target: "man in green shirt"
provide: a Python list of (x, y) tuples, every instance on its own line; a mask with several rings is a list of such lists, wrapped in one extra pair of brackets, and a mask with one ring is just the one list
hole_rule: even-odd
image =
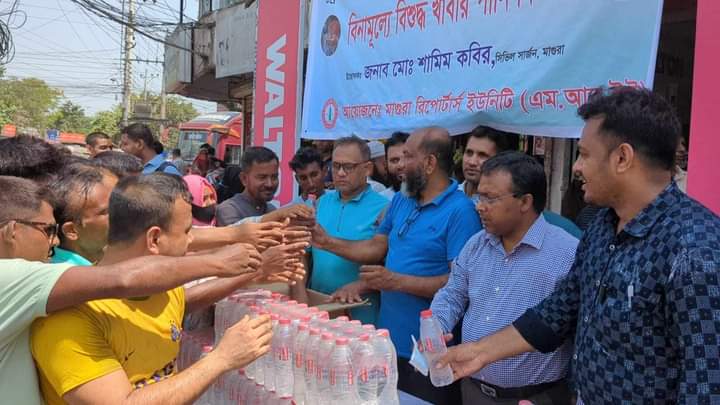
[[(53, 215), (52, 201), (46, 189), (27, 179), (5, 176), (0, 176), (0, 189), (13, 191), (0, 193), (0, 293), (0, 395), (3, 403), (37, 405), (42, 404), (35, 370), (29, 350), (29, 328), (33, 320), (59, 310), (97, 299), (145, 296), (171, 289), (193, 280), (211, 276), (230, 277), (258, 271), (261, 265), (261, 256), (252, 246), (239, 244), (218, 250), (213, 253), (174, 258), (156, 256), (140, 258), (108, 266), (99, 266), (92, 271), (66, 264), (45, 264), (51, 251), (57, 244), (58, 226)], [(239, 330), (237, 347), (242, 346), (243, 335)]]

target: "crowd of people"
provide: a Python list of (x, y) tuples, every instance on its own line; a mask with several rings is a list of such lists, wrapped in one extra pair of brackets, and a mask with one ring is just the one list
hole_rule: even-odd
[[(578, 112), (585, 124), (573, 169), (588, 207), (576, 223), (546, 209), (547, 181), (543, 164), (519, 150), (519, 136), (479, 125), (462, 148), (462, 183), (455, 179), (452, 136), (442, 127), (420, 128), (410, 134), (397, 131), (382, 143), (351, 136), (301, 147), (290, 162), (282, 162), (271, 149), (247, 146), (238, 170), (217, 163), (209, 144), (189, 163), (176, 151), (167, 156), (147, 125), (133, 124), (122, 130), (117, 152), (110, 137), (99, 132), (87, 136), (89, 159), (64, 155), (54, 146), (36, 138), (19, 137), (0, 140), (0, 382), (4, 402), (22, 404), (159, 404), (192, 403), (223, 373), (246, 365), (267, 352), (272, 327), (269, 318), (244, 319), (229, 329), (211, 354), (179, 373), (175, 364), (184, 328), (195, 328), (191, 314), (202, 314), (216, 302), (251, 283), (287, 282), (295, 300), (307, 303), (309, 288), (342, 303), (368, 302), (348, 311), (351, 317), (389, 330), (398, 354), (399, 389), (433, 404), (515, 404), (524, 399), (536, 404), (605, 403), (711, 403), (720, 401), (720, 276), (720, 218), (681, 191), (676, 183), (681, 128), (671, 106), (651, 91), (623, 88), (592, 97)], [(412, 343), (419, 335), (419, 313), (430, 308), (451, 347), (438, 365), (450, 364), (458, 381), (440, 389), (415, 370), (411, 357), (427, 348)], [(299, 194), (286, 206), (274, 204), (281, 166), (293, 170)]]

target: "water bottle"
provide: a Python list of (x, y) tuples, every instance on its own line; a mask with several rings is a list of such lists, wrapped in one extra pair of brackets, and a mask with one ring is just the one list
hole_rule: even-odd
[(318, 351), (316, 366), (316, 380), (317, 404), (326, 405), (330, 404), (331, 399), (330, 388), (330, 371), (329, 362), (335, 343), (333, 333), (326, 332), (321, 335), (321, 340)]
[(378, 403), (384, 405), (395, 405), (399, 404), (399, 399), (397, 391), (398, 376), (397, 363), (397, 357), (394, 345), (390, 339), (389, 331), (386, 329), (379, 329), (371, 341), (376, 361), (374, 369), (377, 380)]
[(376, 358), (370, 339), (370, 335), (366, 334), (362, 334), (358, 339), (352, 352), (353, 365), (355, 369), (355, 379), (357, 386), (360, 403), (364, 405), (378, 405), (378, 370)]
[(293, 363), (292, 357), (293, 349), (291, 321), (284, 318), (279, 321), (277, 330), (272, 339), (272, 348), (274, 356), (274, 363), (275, 391), (279, 397), (291, 396), (293, 393), (294, 384), (293, 380), (294, 376)]
[(298, 332), (295, 338), (293, 346), (293, 396), (297, 405), (303, 405), (305, 402), (305, 394), (306, 390), (305, 385), (305, 363), (303, 355), (306, 349), (306, 344), (309, 338), (309, 327), (307, 323), (301, 323), (298, 327)]
[(452, 368), (448, 365), (440, 369), (436, 368), (437, 360), (447, 352), (443, 331), (437, 321), (433, 316), (432, 311), (429, 309), (421, 312), (420, 327), (420, 334), (425, 356), (427, 360), (432, 384), (437, 387), (447, 386), (454, 381)]
[[(275, 391), (275, 382), (274, 373), (275, 369), (274, 364), (274, 359), (272, 351), (261, 358), (263, 361), (264, 377), (264, 385), (266, 390), (271, 391)], [(274, 313), (271, 313), (271, 320), (273, 335), (276, 333), (280, 318), (278, 314)]]
[(305, 390), (305, 403), (310, 405), (318, 403), (317, 392), (316, 376), (317, 372), (317, 356), (321, 339), (321, 334), (318, 328), (310, 327), (307, 342), (303, 354), (305, 366), (304, 368)]
[(352, 357), (349, 346), (349, 340), (344, 337), (340, 337), (335, 340), (335, 346), (331, 354), (329, 361), (329, 366), (330, 370), (329, 377), (330, 404), (335, 405), (350, 405), (358, 403), (357, 391), (357, 387), (355, 383), (355, 375), (353, 369)]
[(314, 209), (316, 206), (317, 200), (317, 196), (314, 194), (308, 194), (307, 199), (304, 201), (305, 205)]

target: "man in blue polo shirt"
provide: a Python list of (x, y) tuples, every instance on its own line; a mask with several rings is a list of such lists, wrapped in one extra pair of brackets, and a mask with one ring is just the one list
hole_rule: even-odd
[[(328, 191), (318, 200), (316, 220), (330, 236), (354, 241), (371, 239), (375, 235), (378, 225), (378, 217), (388, 204), (388, 200), (373, 190), (366, 181), (372, 167), (370, 149), (365, 141), (355, 136), (337, 139), (332, 156), (334, 191)], [(360, 264), (343, 258), (323, 249), (312, 248), (312, 271), (310, 285), (312, 289), (328, 294), (333, 294), (335, 299), (346, 302), (369, 298), (372, 306), (357, 308), (351, 311), (352, 317), (366, 323), (376, 323), (379, 306), (379, 293), (373, 290), (365, 289), (359, 279)]]
[(136, 123), (130, 125), (123, 129), (120, 144), (120, 148), (125, 152), (133, 155), (141, 159), (144, 166), (142, 174), (148, 174), (156, 172), (162, 172), (179, 176), (183, 176), (172, 162), (166, 161), (166, 156), (162, 153), (158, 153), (159, 142), (155, 138), (147, 125)]
[(419, 337), (419, 312), (429, 307), (435, 292), (444, 286), (448, 278), (450, 262), (456, 258), (469, 238), (480, 230), (480, 222), (472, 203), (458, 188), (457, 182), (449, 178), (452, 167), (452, 144), (448, 131), (441, 128), (426, 128), (414, 132), (406, 142), (405, 179), (408, 196), (396, 194), (375, 237), (366, 241), (350, 241), (329, 236), (322, 228), (316, 227), (313, 237), (314, 246), (327, 250), (352, 261), (371, 264), (385, 262), (385, 266), (365, 266), (361, 268), (360, 280), (364, 288), (382, 291), (378, 326), (389, 329), (398, 353), (399, 388), (434, 404), (454, 404), (461, 403), (457, 386), (434, 388), (428, 380), (407, 363), (412, 351), (411, 334)]

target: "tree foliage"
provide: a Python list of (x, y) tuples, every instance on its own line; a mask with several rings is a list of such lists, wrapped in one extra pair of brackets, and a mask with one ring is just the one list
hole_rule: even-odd
[(91, 119), (85, 115), (84, 109), (80, 106), (69, 101), (66, 101), (51, 113), (48, 120), (48, 124), (50, 128), (57, 129), (64, 132), (83, 133), (88, 133), (91, 125)]
[(40, 130), (47, 127), (50, 112), (56, 107), (62, 95), (61, 91), (50, 87), (42, 80), (34, 78), (17, 79), (13, 78), (0, 78), (0, 120), (3, 124), (12, 123), (20, 127), (28, 127)]

